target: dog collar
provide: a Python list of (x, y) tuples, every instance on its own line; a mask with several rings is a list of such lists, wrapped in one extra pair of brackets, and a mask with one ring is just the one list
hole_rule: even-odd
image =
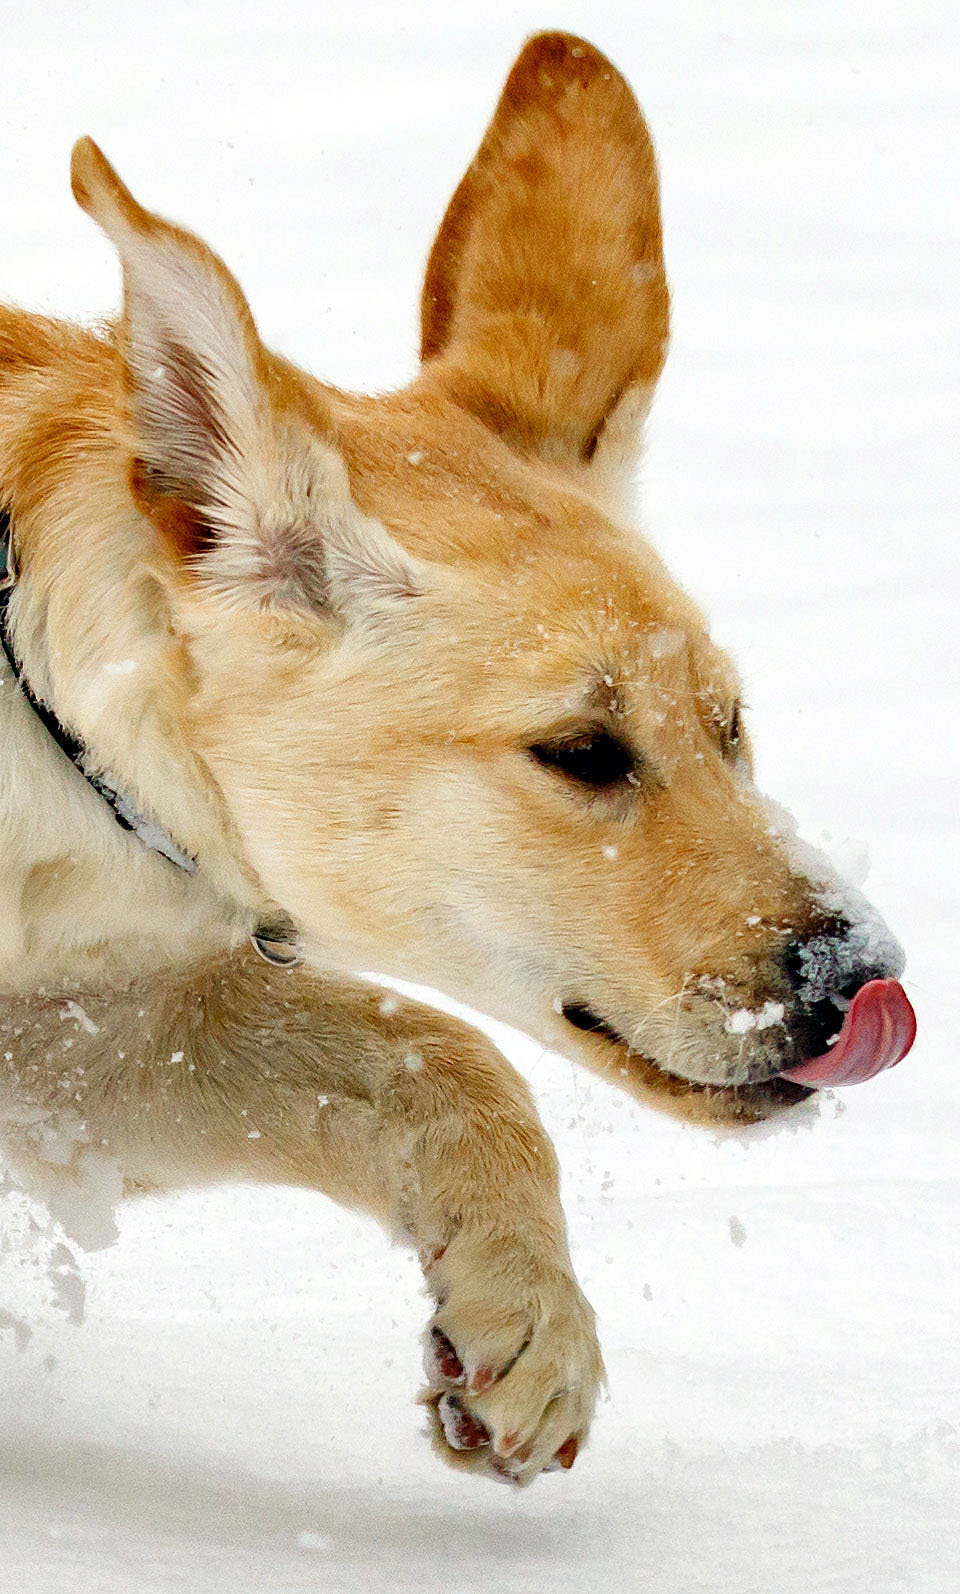
[[(21, 693), (51, 738), (79, 773), (107, 805), (120, 828), (135, 835), (146, 847), (189, 875), (197, 873), (197, 861), (184, 851), (158, 822), (141, 812), (132, 801), (109, 780), (89, 771), (85, 745), (62, 722), (53, 710), (37, 698), (26, 678), (9, 636), (8, 611), (17, 576), (11, 517), (8, 510), (0, 506), (0, 644)], [(250, 934), (250, 941), (261, 958), (277, 967), (292, 967), (303, 961), (303, 953), (299, 936), (292, 922), (284, 915), (278, 914), (260, 922)]]
[(9, 510), (0, 507), (0, 643), (21, 692), (48, 734), (81, 775), (107, 805), (121, 828), (136, 835), (146, 847), (188, 874), (196, 873), (196, 861), (180, 847), (159, 823), (139, 810), (136, 805), (106, 777), (91, 772), (85, 746), (62, 722), (52, 708), (38, 699), (30, 686), (10, 639), (8, 617), (10, 599), (16, 585), (17, 574)]

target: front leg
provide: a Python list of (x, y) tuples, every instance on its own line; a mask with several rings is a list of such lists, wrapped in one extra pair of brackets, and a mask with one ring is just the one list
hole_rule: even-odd
[[(554, 1154), (524, 1082), (482, 1034), (438, 1012), (356, 981), (269, 968), (247, 948), (174, 978), (167, 973), (121, 991), (37, 996), (4, 1011), (10, 1081), (16, 1084), (17, 1111), (8, 1115), (7, 1139), (21, 1168), (31, 1160), (46, 1183), (83, 1178), (84, 1157), (115, 1158), (128, 1188), (158, 1189), (225, 1179), (252, 1179), (309, 1186), (369, 1212), (415, 1244), (437, 1306), (427, 1332), (428, 1405), (438, 1446), (447, 1458), (524, 1484), (550, 1465), (570, 1466), (589, 1426), (603, 1370), (592, 1315), (571, 1271)], [(52, 1165), (48, 1148), (61, 1120), (69, 1123), (71, 1156)]]

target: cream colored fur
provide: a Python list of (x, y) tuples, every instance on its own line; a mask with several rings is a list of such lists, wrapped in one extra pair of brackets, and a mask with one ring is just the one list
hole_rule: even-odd
[[(518, 1026), (670, 1110), (715, 1122), (761, 1116), (803, 1095), (777, 1078), (793, 1043), (783, 944), (832, 923), (819, 889), (753, 786), (735, 673), (695, 607), (629, 525), (633, 465), (668, 326), (655, 164), (644, 122), (622, 77), (584, 41), (546, 34), (527, 45), (433, 248), (424, 295), (423, 370), (405, 392), (371, 400), (332, 391), (264, 348), (236, 281), (202, 242), (143, 210), (88, 139), (74, 153), (74, 194), (117, 246), (124, 269), (124, 314), (100, 334), (0, 311), (0, 501), (11, 513), (20, 575), (11, 605), (11, 638), (31, 686), (83, 740), (90, 756), (197, 861), (190, 877), (128, 835), (43, 730), (4, 662), (0, 675), (0, 985), (3, 1001), (0, 1112), (5, 1157), (69, 1226), (81, 1188), (159, 1189), (223, 1178), (306, 1184), (373, 1213), (417, 1245), (435, 1297), (429, 1403), (445, 1455), (526, 1482), (555, 1460), (569, 1466), (587, 1431), (602, 1371), (591, 1312), (571, 1274), (553, 1154), (524, 1085), (487, 1040), (463, 1024), (365, 985), (362, 970), (428, 983)], [(585, 739), (606, 737), (635, 759), (628, 775), (592, 787), (556, 762)], [(282, 911), (303, 934), (308, 963), (283, 972), (257, 960), (249, 933)], [(731, 1030), (731, 1011), (783, 1002), (783, 1023)], [(601, 1015), (605, 1028), (585, 1033), (570, 1020), (581, 1009)]]

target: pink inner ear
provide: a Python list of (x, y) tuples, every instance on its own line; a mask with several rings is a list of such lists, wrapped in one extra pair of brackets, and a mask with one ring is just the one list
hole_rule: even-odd
[(132, 382), (131, 400), (134, 424), (141, 440), (148, 482), (155, 494), (174, 497), (198, 509), (209, 502), (218, 471), (232, 451), (228, 423), (216, 390), (216, 381), (200, 354), (166, 331), (136, 324), (147, 319), (145, 313), (132, 323), (128, 332), (127, 360)]

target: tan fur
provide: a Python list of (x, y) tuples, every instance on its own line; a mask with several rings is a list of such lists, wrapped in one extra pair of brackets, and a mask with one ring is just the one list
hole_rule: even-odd
[[(591, 1314), (570, 1272), (553, 1157), (524, 1086), (487, 1041), (463, 1025), (365, 986), (362, 970), (428, 983), (514, 1024), (663, 1106), (707, 1121), (757, 1117), (804, 1094), (776, 1078), (791, 1047), (790, 1022), (736, 1031), (730, 1011), (790, 1000), (780, 957), (787, 940), (829, 929), (830, 913), (751, 781), (748, 746), (731, 744), (738, 681), (699, 612), (623, 518), (639, 431), (664, 354), (668, 314), (653, 147), (629, 88), (591, 45), (554, 33), (527, 45), (435, 242), (423, 295), (423, 369), (404, 392), (369, 400), (328, 389), (263, 347), (238, 284), (202, 242), (141, 209), (89, 139), (74, 151), (73, 193), (116, 244), (124, 269), (124, 315), (100, 334), (0, 311), (0, 500), (11, 513), (20, 576), (11, 604), (13, 638), (28, 679), (106, 771), (198, 861), (190, 878), (128, 836), (47, 737), (4, 666), (0, 694), (3, 1037), (8, 1061), (0, 1086), (8, 1158), (67, 1220), (70, 1188), (114, 1168), (131, 1190), (232, 1177), (315, 1185), (413, 1235), (440, 1303), (433, 1324), (456, 1348), (477, 1391), (437, 1378), (432, 1404), (452, 1388), (494, 1437), (479, 1459), (526, 1482), (558, 1452), (566, 1465), (587, 1429), (601, 1371)], [(638, 769), (609, 789), (591, 792), (529, 751), (603, 727), (639, 752)], [(244, 944), (255, 924), (282, 910), (305, 937), (310, 970), (271, 971)], [(561, 1004), (587, 1005), (625, 1040), (575, 1030)]]

